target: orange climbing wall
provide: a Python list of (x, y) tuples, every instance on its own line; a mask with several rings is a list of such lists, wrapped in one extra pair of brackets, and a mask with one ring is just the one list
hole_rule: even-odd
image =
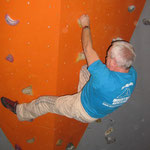
[[(1, 0), (0, 5), (0, 54), (0, 66), (1, 70), (0, 75), (0, 96), (6, 96), (20, 102), (18, 103), (29, 102), (42, 95), (59, 95), (72, 94), (76, 92), (77, 88), (79, 72), (81, 66), (86, 63), (85, 60), (77, 61), (78, 55), (82, 50), (80, 38), (81, 38), (81, 29), (78, 24), (77, 21), (80, 16), (85, 13), (90, 15), (91, 21), (91, 26), (94, 50), (96, 50), (103, 62), (104, 62), (106, 51), (113, 38), (119, 37), (129, 41), (136, 26), (141, 12), (144, 6), (145, 0), (111, 0), (87, 0), (59, 0), (55, 1), (49, 0), (40, 1), (28, 0)], [(17, 144), (21, 146), (23, 150), (64, 150), (68, 143), (72, 142), (76, 147), (85, 130), (87, 125), (66, 117), (50, 114), (45, 115), (36, 119), (32, 122), (19, 122), (15, 116), (0, 105), (0, 126), (13, 145)], [(30, 86), (32, 86), (33, 94), (29, 95), (22, 93), (22, 89)], [(14, 59), (13, 63), (5, 59), (10, 53)], [(128, 6), (132, 5), (136, 6), (135, 9), (132, 13), (128, 11)], [(63, 142), (58, 146), (56, 144), (59, 139)], [(7, 20), (11, 25), (7, 24), (5, 18), (7, 13)]]

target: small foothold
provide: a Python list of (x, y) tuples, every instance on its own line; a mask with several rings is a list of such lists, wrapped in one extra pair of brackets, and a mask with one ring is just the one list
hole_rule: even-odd
[(109, 129), (105, 131), (105, 136), (106, 136), (113, 132), (114, 130), (111, 126)]
[(97, 123), (101, 123), (103, 121), (101, 119), (97, 119), (96, 121)]
[(78, 19), (77, 21), (80, 28), (82, 28), (82, 26), (80, 20)]
[(62, 138), (61, 140), (60, 138), (56, 143), (57, 146), (61, 146), (63, 142)]
[(150, 19), (148, 19), (144, 18), (142, 21), (144, 25), (150, 25)]
[(78, 58), (77, 56), (76, 62), (80, 62), (78, 61), (83, 60), (85, 59), (85, 56), (83, 52), (81, 52), (78, 54)]
[(19, 20), (13, 20), (7, 13), (5, 16), (5, 19), (7, 23), (8, 24), (12, 26), (14, 26), (18, 24), (19, 22)]
[(135, 10), (135, 6), (133, 5), (132, 5), (128, 7), (128, 11), (131, 12), (133, 12)]
[(105, 138), (107, 142), (107, 144), (110, 144), (116, 142), (116, 138), (115, 137), (107, 136)]
[(15, 144), (15, 150), (22, 150), (21, 147), (17, 144)]
[(23, 94), (29, 95), (33, 95), (32, 86), (27, 86), (29, 87), (24, 88), (22, 91)]
[(13, 56), (10, 54), (6, 57), (6, 60), (10, 61), (8, 62), (13, 62), (14, 60)]
[(75, 146), (71, 143), (69, 143), (66, 148), (66, 150), (75, 150)]
[(34, 143), (35, 142), (35, 138), (31, 138), (33, 139), (29, 139), (28, 138), (27, 143)]

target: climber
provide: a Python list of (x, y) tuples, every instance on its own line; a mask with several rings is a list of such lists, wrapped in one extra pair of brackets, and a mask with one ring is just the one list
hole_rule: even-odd
[(2, 105), (17, 115), (18, 119), (21, 121), (31, 121), (36, 118), (42, 115), (49, 113), (53, 113), (66, 116), (66, 117), (73, 118), (79, 121), (86, 123), (90, 123), (111, 113), (127, 102), (131, 95), (135, 87), (137, 75), (135, 70), (132, 65), (134, 61), (136, 56), (133, 47), (129, 42), (123, 41), (118, 41), (112, 42), (107, 52), (106, 60), (106, 64), (103, 64), (95, 50), (93, 48), (91, 36), (90, 24), (90, 20), (88, 15), (83, 15), (78, 19), (82, 27), (82, 37), (81, 35), (83, 50), (87, 61), (87, 65), (83, 66), (80, 72), (79, 79), (78, 92), (72, 95), (58, 96), (42, 96), (36, 99), (29, 103), (24, 103), (20, 104), (16, 101), (13, 101), (7, 98), (3, 97), (1, 99)]

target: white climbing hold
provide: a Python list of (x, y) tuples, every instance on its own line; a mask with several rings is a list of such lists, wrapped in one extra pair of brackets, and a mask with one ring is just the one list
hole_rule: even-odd
[(12, 26), (14, 26), (18, 24), (19, 22), (19, 20), (13, 20), (7, 13), (5, 16), (5, 19), (7, 23), (8, 24)]
[(117, 38), (113, 38), (112, 41), (112, 42), (124, 40), (122, 38), (118, 37)]
[(132, 5), (128, 7), (128, 11), (131, 12), (133, 12), (135, 10), (135, 6), (133, 5)]

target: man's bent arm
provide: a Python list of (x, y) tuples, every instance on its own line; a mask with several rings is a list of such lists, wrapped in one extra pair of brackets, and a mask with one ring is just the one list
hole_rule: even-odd
[(80, 22), (82, 26), (82, 44), (86, 59), (87, 59), (88, 66), (90, 65), (97, 60), (99, 60), (99, 57), (93, 48), (92, 45), (91, 33), (90, 28), (89, 17), (86, 15), (84, 15), (80, 17)]

